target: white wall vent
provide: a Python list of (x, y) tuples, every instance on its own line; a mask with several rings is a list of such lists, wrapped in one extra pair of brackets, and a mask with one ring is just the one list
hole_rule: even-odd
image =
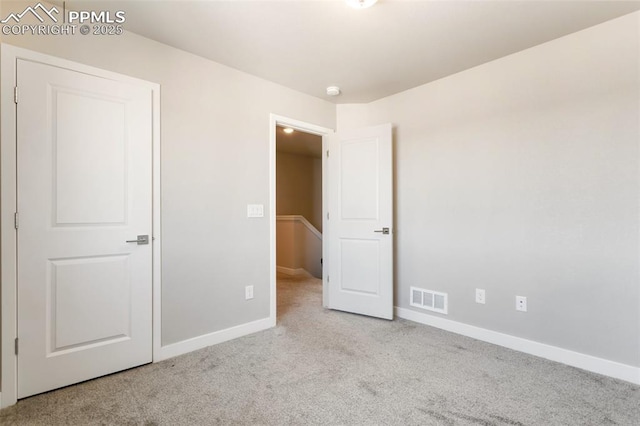
[(444, 314), (448, 314), (448, 294), (414, 287), (410, 287), (410, 305), (416, 307)]

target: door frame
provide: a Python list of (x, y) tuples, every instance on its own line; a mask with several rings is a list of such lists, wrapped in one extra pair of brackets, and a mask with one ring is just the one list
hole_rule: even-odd
[[(276, 326), (276, 303), (277, 299), (276, 272), (276, 167), (276, 126), (289, 127), (299, 131), (320, 136), (334, 133), (333, 129), (328, 128), (295, 119), (274, 114), (270, 114), (269, 163), (269, 219), (270, 251), (270, 319), (271, 326)], [(329, 234), (330, 230), (327, 218), (328, 205), (327, 200), (327, 184), (328, 174), (326, 168), (326, 158), (325, 153), (327, 149), (325, 141), (323, 137), (322, 146), (322, 206), (323, 228), (323, 246), (322, 250), (323, 262), (323, 306), (328, 307), (328, 298), (327, 275), (329, 268), (329, 261), (327, 254), (325, 242)]]
[(14, 350), (14, 342), (17, 336), (17, 237), (14, 225), (14, 215), (17, 204), (17, 164), (16, 106), (13, 95), (17, 80), (17, 60), (21, 59), (89, 74), (111, 80), (130, 83), (149, 88), (152, 92), (152, 195), (153, 199), (152, 227), (153, 231), (152, 256), (152, 345), (153, 361), (157, 361), (161, 347), (161, 251), (160, 132), (160, 84), (150, 82), (5, 44), (0, 44), (1, 63), (0, 75), (0, 143), (0, 294), (1, 341), (0, 370), (1, 374), (0, 391), (0, 409), (17, 403), (17, 356)]

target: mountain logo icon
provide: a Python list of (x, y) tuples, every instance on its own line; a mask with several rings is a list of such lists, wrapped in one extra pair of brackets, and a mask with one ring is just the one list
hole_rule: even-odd
[(59, 22), (54, 15), (59, 13), (58, 9), (54, 6), (50, 9), (48, 9), (40, 3), (38, 3), (34, 6), (28, 6), (23, 12), (19, 13), (10, 13), (4, 20), (0, 21), (0, 23), (5, 24), (12, 20), (16, 23), (19, 23), (22, 18), (26, 15), (30, 13), (38, 19), (42, 24), (45, 21), (43, 16), (48, 17), (55, 23)]

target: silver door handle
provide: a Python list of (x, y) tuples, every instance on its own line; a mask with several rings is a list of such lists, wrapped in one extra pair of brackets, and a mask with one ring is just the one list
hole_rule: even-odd
[(136, 240), (126, 240), (127, 243), (136, 243), (139, 245), (145, 245), (149, 244), (149, 236), (147, 235), (138, 235)]
[(385, 235), (391, 234), (390, 233), (390, 231), (388, 227), (384, 227), (380, 230), (375, 230), (373, 231), (377, 233), (381, 233)]

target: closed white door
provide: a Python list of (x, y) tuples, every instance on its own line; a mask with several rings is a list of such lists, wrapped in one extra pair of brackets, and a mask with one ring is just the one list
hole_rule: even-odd
[(17, 65), (18, 103), (17, 107), (18, 287), (18, 398), (24, 397), (150, 362), (152, 357), (152, 245), (125, 241), (152, 233), (152, 89), (20, 59)]
[(327, 160), (328, 178), (329, 249), (328, 270), (328, 308), (388, 319), (393, 319), (393, 237), (392, 128), (390, 124), (324, 136), (330, 151)]

